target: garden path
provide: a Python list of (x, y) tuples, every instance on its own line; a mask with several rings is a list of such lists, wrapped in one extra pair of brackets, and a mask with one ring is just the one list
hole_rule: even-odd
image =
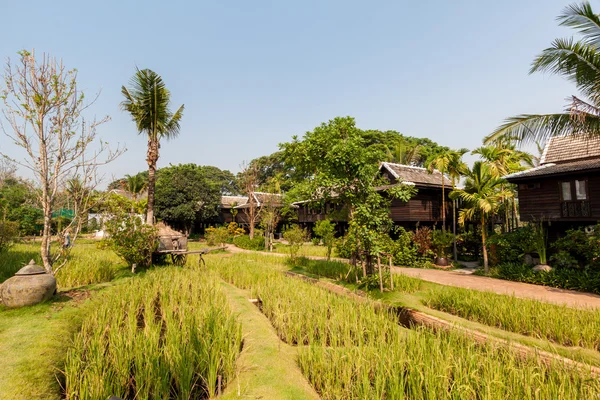
[(591, 307), (600, 308), (600, 296), (593, 294), (524, 283), (473, 275), (469, 275), (455, 271), (447, 271), (431, 269), (420, 269), (412, 268), (394, 267), (394, 272), (401, 273), (427, 281), (445, 285), (498, 293), (498, 294), (513, 295), (520, 298), (528, 298), (556, 304), (564, 304), (571, 307), (586, 308)]
[[(523, 298), (527, 298), (557, 304), (563, 304), (571, 307), (582, 308), (600, 308), (600, 296), (594, 294), (524, 283), (466, 274), (459, 271), (448, 271), (432, 269), (423, 269), (399, 267), (394, 267), (394, 272), (416, 277), (426, 281), (444, 285), (491, 292)], [(238, 248), (229, 244), (227, 250), (234, 252), (255, 252)], [(262, 252), (260, 253), (286, 257), (287, 254)], [(307, 258), (324, 260), (326, 257), (311, 256)], [(345, 259), (334, 259), (338, 261), (349, 262)]]

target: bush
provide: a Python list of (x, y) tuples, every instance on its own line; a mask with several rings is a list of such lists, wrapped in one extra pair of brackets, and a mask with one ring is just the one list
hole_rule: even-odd
[(230, 243), (232, 240), (232, 236), (231, 236), (227, 227), (219, 227), (217, 228), (211, 227), (206, 229), (205, 234), (205, 238), (207, 241), (207, 245), (212, 246), (221, 245), (225, 243)]
[(18, 223), (9, 221), (0, 222), (0, 253), (1, 253), (11, 247), (15, 242), (18, 236)]
[(407, 231), (401, 227), (395, 229), (396, 236), (398, 235), (397, 239), (393, 240), (386, 235), (383, 239), (383, 243), (384, 251), (392, 255), (394, 265), (397, 265), (410, 267), (414, 266), (417, 259), (417, 248), (412, 244), (413, 233)]
[(252, 241), (248, 235), (241, 235), (243, 236), (238, 236), (233, 239), (233, 244), (238, 247), (246, 250), (263, 251), (265, 250), (265, 242), (263, 237), (256, 235)]
[(307, 239), (307, 235), (306, 231), (297, 225), (294, 225), (293, 227), (285, 231), (283, 234), (284, 239), (288, 241), (290, 248), (290, 256), (292, 260), (296, 260), (299, 251), (302, 246)]
[(490, 266), (507, 263), (521, 263), (525, 254), (534, 252), (535, 247), (534, 238), (534, 230), (532, 226), (528, 225), (507, 233), (494, 235), (490, 236), (487, 242), (490, 247)]
[(326, 219), (326, 220), (317, 221), (314, 230), (315, 235), (319, 238), (322, 239), (323, 243), (327, 248), (327, 255), (328, 261), (331, 257), (332, 250), (335, 242), (335, 224), (330, 221), (331, 220)]
[[(536, 272), (529, 266), (518, 263), (507, 263), (490, 268), (489, 276), (495, 278), (547, 286), (558, 288), (574, 290), (600, 294), (600, 271), (588, 269), (584, 270), (580, 270), (568, 268), (555, 268), (548, 272)], [(480, 275), (484, 275), (483, 271), (477, 271), (476, 274)]]
[(347, 233), (344, 237), (339, 238), (334, 241), (334, 248), (336, 257), (350, 259), (352, 256), (352, 249)]
[(551, 259), (565, 266), (573, 268), (588, 268), (600, 270), (600, 225), (598, 225), (592, 234), (587, 234), (581, 229), (572, 229), (567, 231), (564, 237), (558, 239), (552, 246), (557, 252)]
[(450, 247), (452, 246), (454, 240), (454, 236), (452, 233), (441, 230), (434, 230), (432, 233), (432, 247), (437, 258), (447, 258), (449, 254)]
[(433, 253), (432, 249), (433, 247), (432, 234), (432, 230), (428, 227), (420, 227), (422, 228), (417, 228), (413, 235), (413, 241), (416, 247), (418, 255), (430, 258), (433, 258)]
[(106, 222), (105, 227), (108, 234), (108, 238), (103, 239), (103, 244), (109, 247), (130, 265), (135, 264), (139, 267), (149, 267), (152, 263), (152, 255), (157, 248), (158, 244), (157, 239), (157, 230), (153, 226), (147, 225), (137, 216), (128, 214), (124, 214), (113, 218)]

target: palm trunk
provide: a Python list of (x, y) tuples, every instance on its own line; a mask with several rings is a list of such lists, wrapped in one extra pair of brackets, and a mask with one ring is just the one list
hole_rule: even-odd
[(457, 252), (456, 233), (456, 200), (453, 200), (453, 250), (453, 258), (456, 263), (457, 260)]
[(445, 233), (446, 229), (446, 222), (445, 203), (445, 182), (444, 177), (442, 172), (442, 228)]
[(486, 234), (485, 217), (482, 211), (481, 221), (482, 231), (482, 247), (483, 255), (484, 267), (484, 271), (486, 274), (489, 272), (488, 259), (488, 255), (486, 247)]
[(154, 213), (155, 191), (156, 170), (156, 166), (158, 158), (158, 141), (149, 139), (148, 146), (147, 160), (148, 166), (148, 199), (146, 221), (147, 225), (154, 225)]

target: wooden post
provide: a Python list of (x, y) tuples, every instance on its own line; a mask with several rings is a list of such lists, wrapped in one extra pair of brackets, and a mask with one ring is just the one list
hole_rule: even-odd
[(378, 252), (377, 259), (379, 273), (380, 289), (381, 292), (383, 292), (383, 284), (382, 269), (380, 257), (380, 255)]
[(390, 278), (390, 284), (392, 292), (394, 290), (394, 286), (392, 270), (393, 266), (393, 259), (392, 255), (389, 255), (388, 258), (389, 262)]
[(218, 396), (221, 396), (222, 394), (222, 376), (220, 375), (218, 375), (218, 388), (217, 392)]

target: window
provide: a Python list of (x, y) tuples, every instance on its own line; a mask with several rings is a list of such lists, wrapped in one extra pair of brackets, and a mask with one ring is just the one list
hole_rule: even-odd
[(571, 191), (571, 182), (561, 182), (561, 197), (563, 201), (570, 201), (572, 200)]
[(576, 199), (579, 200), (587, 200), (587, 194), (586, 181), (584, 180), (575, 180), (575, 185)]

